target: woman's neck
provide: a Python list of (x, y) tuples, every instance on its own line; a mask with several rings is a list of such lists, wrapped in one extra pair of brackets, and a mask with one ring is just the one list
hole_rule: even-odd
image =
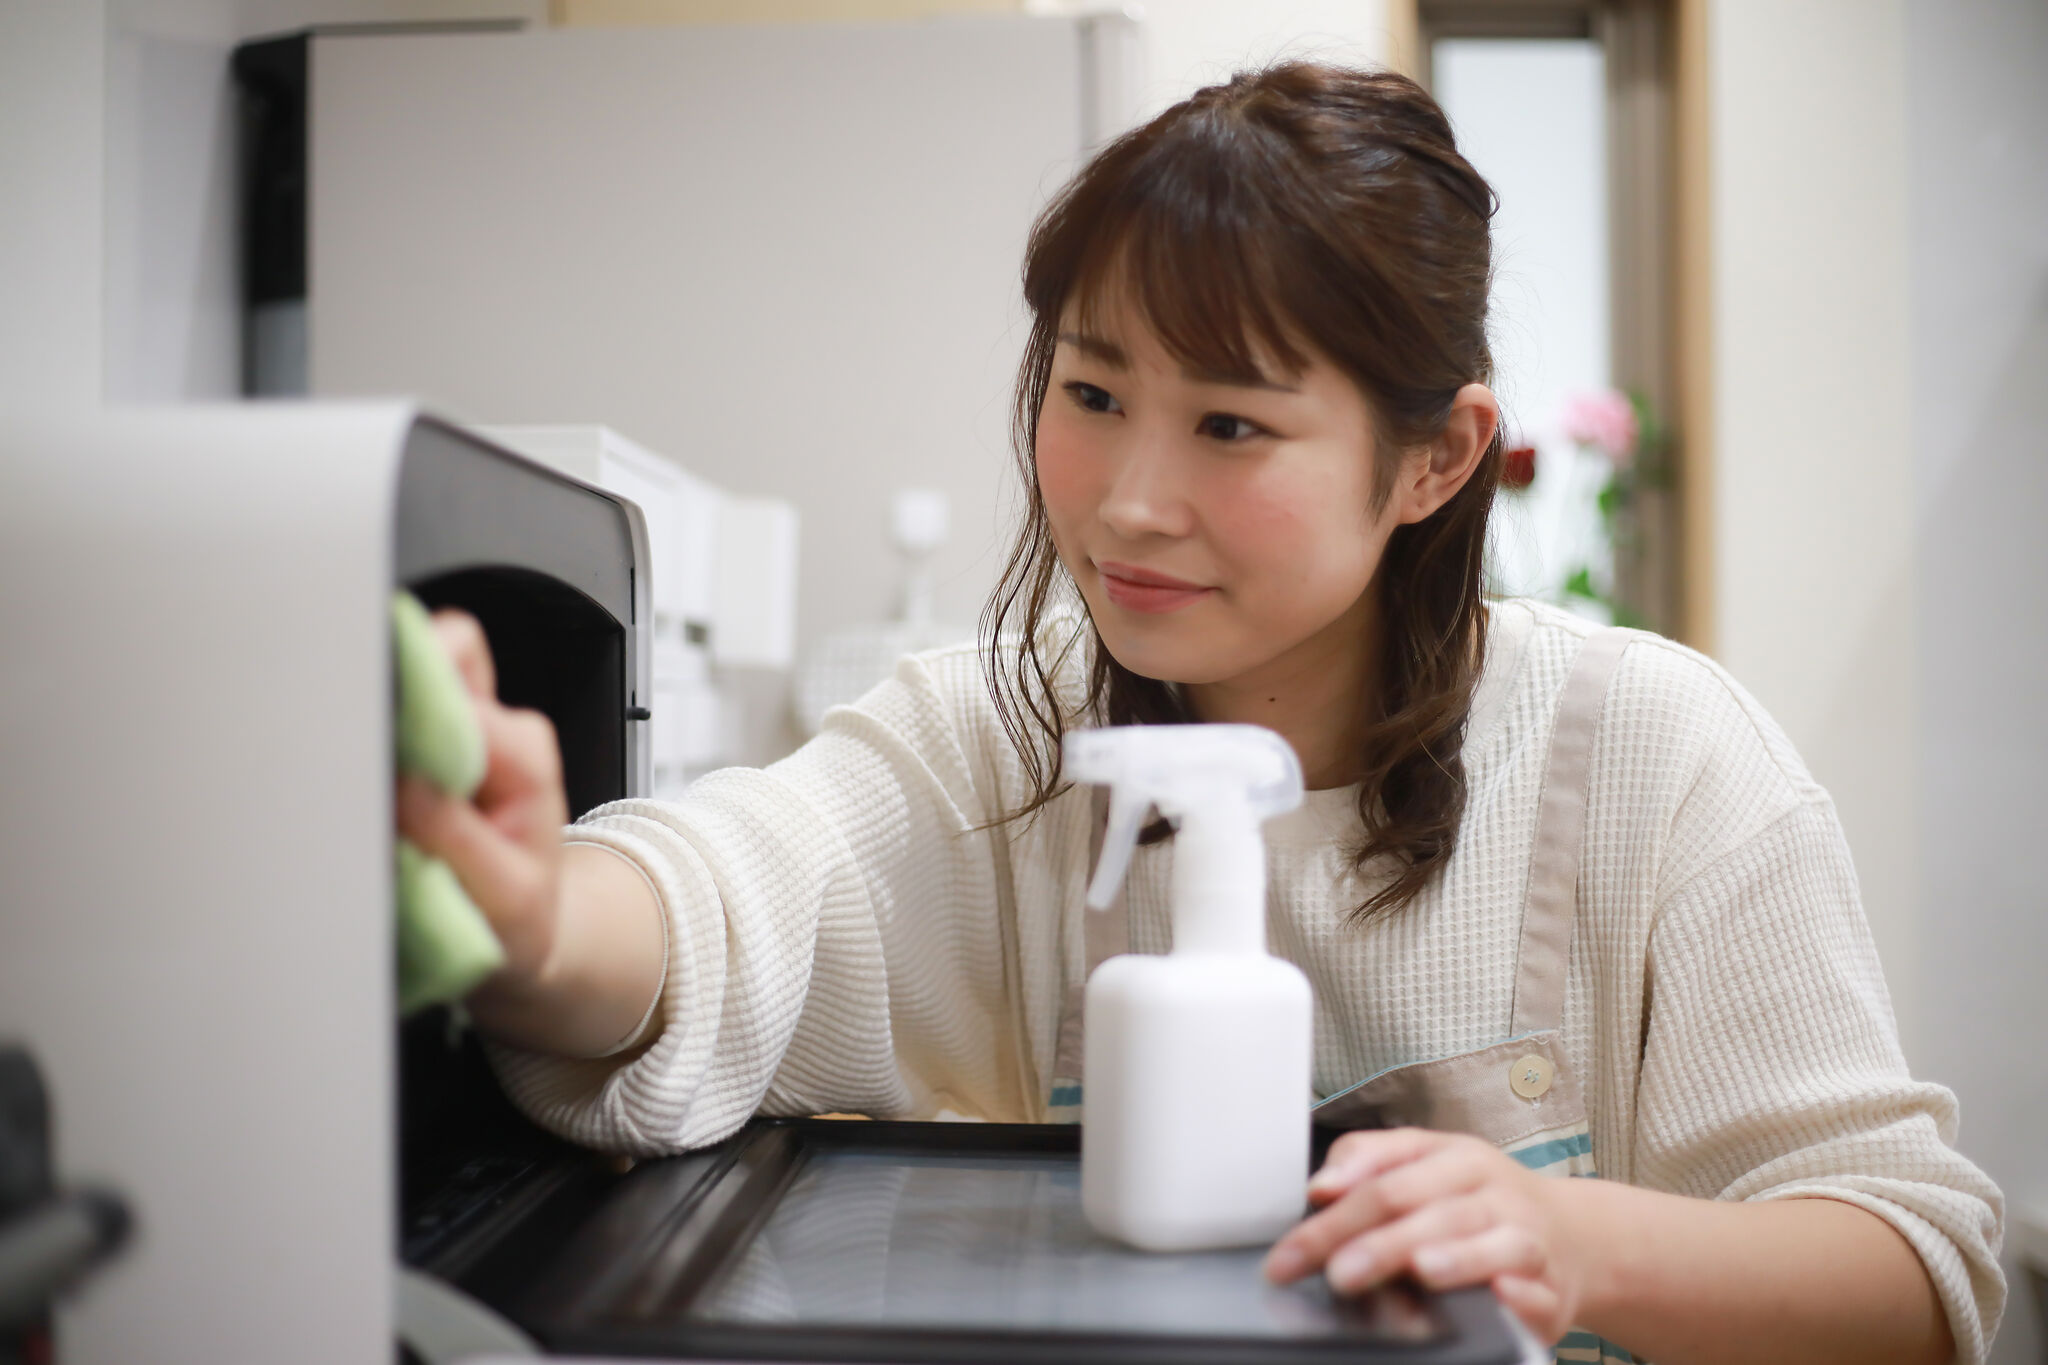
[(1273, 730), (1289, 741), (1301, 763), (1307, 788), (1313, 790), (1343, 787), (1361, 779), (1362, 747), (1379, 660), (1378, 617), (1369, 592), (1354, 611), (1250, 672), (1225, 681), (1183, 685), (1182, 692), (1196, 720), (1209, 723), (1253, 723)]

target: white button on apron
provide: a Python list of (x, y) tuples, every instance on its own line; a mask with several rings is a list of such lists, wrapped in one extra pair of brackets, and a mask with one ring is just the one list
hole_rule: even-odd
[(1521, 1057), (1514, 1062), (1510, 1070), (1510, 1086), (1516, 1094), (1526, 1099), (1538, 1098), (1548, 1091), (1555, 1076), (1555, 1066), (1549, 1058), (1533, 1053)]

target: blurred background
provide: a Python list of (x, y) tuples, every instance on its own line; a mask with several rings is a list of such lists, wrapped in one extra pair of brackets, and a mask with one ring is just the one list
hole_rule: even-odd
[[(2041, 0), (1153, 0), (1142, 7), (1006, 0), (7, 0), (0, 4), (0, 405), (180, 403), (403, 393), (599, 479), (637, 480), (678, 545), (708, 516), (755, 558), (657, 586), (677, 730), (667, 780), (786, 753), (829, 702), (861, 689), (894, 647), (970, 636), (1017, 508), (1007, 400), (1023, 329), (1016, 272), (1031, 216), (1093, 146), (1234, 67), (1292, 55), (1395, 66), (1430, 84), (1499, 197), (1495, 350), (1515, 448), (1494, 547), (1495, 585), (1672, 634), (1720, 659), (1776, 715), (1841, 807), (1912, 1062), (1962, 1096), (1961, 1147), (2001, 1181), (2016, 1214), (2009, 1261), (2048, 1210), (2048, 1030), (2035, 999), (2048, 968), (2048, 466), (2037, 410), (2048, 380), (2048, 8)], [(1995, 1359), (2042, 1358), (2022, 1276)]]

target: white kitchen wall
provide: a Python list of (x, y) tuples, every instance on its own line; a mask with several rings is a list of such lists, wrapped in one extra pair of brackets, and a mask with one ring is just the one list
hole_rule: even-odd
[[(1916, 1064), (1959, 1092), (1962, 1147), (2003, 1185), (2013, 1215), (2048, 1221), (2048, 1025), (2040, 1006), (2048, 968), (2048, 784), (2048, 444), (2041, 405), (2048, 396), (2048, 34), (2048, 7), (2015, 0), (1907, 0), (1907, 138), (1914, 525), (1919, 623), (1917, 726), (1921, 777), (1914, 812), (1923, 850), (1913, 946), (1919, 957), (1920, 1026), (1913, 1041)], [(2043, 1360), (2044, 1342), (2033, 1299), (2009, 1249), (2014, 1298), (1993, 1358), (2000, 1365)]]
[(234, 399), (240, 392), (240, 316), (238, 275), (235, 98), (226, 58), (238, 36), (236, 8), (229, 0), (117, 0), (107, 6), (104, 246), (104, 395), (111, 402), (172, 402)]
[(0, 405), (93, 403), (100, 398), (102, 367), (102, 226), (107, 18), (100, 3), (52, 3), (0, 4), (0, 300)]
[(1133, 9), (1143, 15), (1141, 29), (1146, 72), (1139, 112), (1147, 117), (1202, 86), (1226, 79), (1237, 69), (1292, 56), (1381, 65), (1390, 59), (1391, 37), (1384, 0), (1148, 0)]
[(490, 18), (545, 19), (546, 0), (45, 0), (0, 6), (0, 257), (0, 293), (10, 304), (0, 328), (0, 402), (176, 402), (234, 398), (240, 391), (239, 282), (237, 274), (234, 99), (226, 62), (237, 41), (314, 24)]
[[(1714, 536), (1717, 653), (1776, 715), (1839, 805), (1915, 1072), (1955, 1088), (1961, 1102), (1960, 1147), (2001, 1183), (2015, 1211), (2048, 1203), (2048, 1070), (2038, 998), (2048, 961), (2048, 868), (2038, 853), (2048, 812), (2040, 773), (2048, 766), (2048, 541), (2048, 465), (2039, 406), (2048, 389), (2048, 135), (2048, 12), (2023, 0), (1817, 0), (1801, 5), (1722, 0), (1710, 10), (1716, 401)], [(2005, 1365), (2041, 1359), (2039, 1331), (2025, 1283), (2018, 1280), (1993, 1359)]]
[(1911, 350), (1906, 301), (1905, 35), (1902, 0), (1721, 0), (1710, 12), (1714, 373), (1713, 546), (1716, 654), (1779, 720), (1837, 804), (1855, 857), (1867, 910), (1908, 1038), (1914, 1037), (1918, 1003), (1914, 922), (1921, 849), (1917, 796), (1914, 487), (1910, 417)]

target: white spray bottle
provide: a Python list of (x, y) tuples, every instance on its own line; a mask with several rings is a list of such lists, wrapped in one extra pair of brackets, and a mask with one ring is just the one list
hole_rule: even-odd
[(1124, 954), (1100, 963), (1086, 986), (1081, 1195), (1090, 1225), (1105, 1235), (1148, 1250), (1192, 1250), (1270, 1242), (1304, 1214), (1310, 1149), (1312, 997), (1303, 973), (1266, 952), (1264, 820), (1299, 806), (1304, 786), (1298, 759), (1284, 738), (1259, 726), (1221, 724), (1107, 728), (1069, 733), (1064, 742), (1065, 772), (1077, 781), (1110, 786), (1109, 820), (1087, 901), (1094, 912), (1112, 905), (1151, 806), (1175, 824), (1171, 900), (1172, 948), (1165, 956)]

